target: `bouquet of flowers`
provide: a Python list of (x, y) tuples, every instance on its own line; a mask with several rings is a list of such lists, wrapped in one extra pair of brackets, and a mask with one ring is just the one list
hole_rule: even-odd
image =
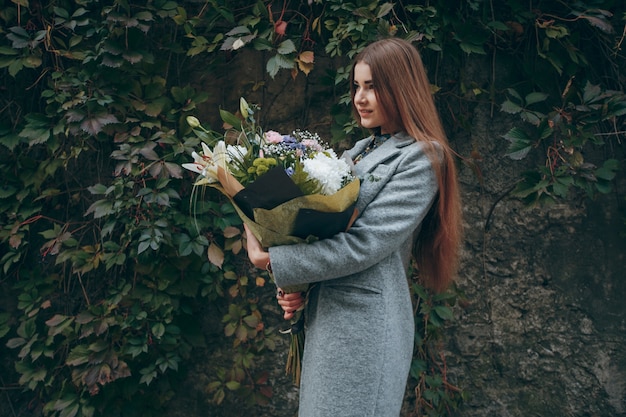
[[(257, 126), (253, 115), (259, 109), (240, 98), (240, 117), (220, 109), (221, 116), (225, 123), (231, 127), (222, 135), (206, 130), (195, 117), (188, 117), (187, 121), (201, 141), (201, 151), (191, 153), (195, 162), (182, 164), (184, 168), (200, 174), (194, 186), (213, 186), (227, 196), (243, 221), (264, 247), (309, 242), (330, 237), (349, 228), (357, 215), (355, 207), (360, 185), (358, 178), (352, 175), (352, 160), (338, 157), (334, 150), (324, 144), (317, 134), (306, 131), (295, 131), (287, 136), (271, 130), (264, 131)], [(292, 334), (286, 370), (294, 375), (294, 381), (299, 384), (301, 354), (304, 341), (302, 308), (296, 314), (287, 333)], [(308, 286), (282, 289), (286, 292), (307, 292)]]

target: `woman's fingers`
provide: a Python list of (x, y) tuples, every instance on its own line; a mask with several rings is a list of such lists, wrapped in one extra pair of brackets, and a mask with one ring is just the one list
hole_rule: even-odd
[(279, 288), (277, 292), (277, 297), (278, 303), (284, 311), (284, 319), (289, 320), (293, 317), (295, 312), (301, 308), (305, 304), (305, 299), (302, 293), (298, 292), (292, 293), (285, 293)]
[(293, 293), (284, 293), (282, 297), (282, 299), (289, 301), (302, 300), (304, 300), (304, 298), (301, 292), (295, 292)]
[(254, 266), (261, 269), (265, 269), (269, 263), (269, 253), (265, 251), (259, 241), (246, 225), (244, 223), (244, 227), (246, 234), (246, 249), (250, 260)]
[(305, 300), (302, 299), (298, 300), (294, 300), (290, 301), (286, 300), (278, 300), (278, 303), (284, 310), (289, 311), (294, 311), (298, 309), (303, 305), (304, 305), (304, 301)]

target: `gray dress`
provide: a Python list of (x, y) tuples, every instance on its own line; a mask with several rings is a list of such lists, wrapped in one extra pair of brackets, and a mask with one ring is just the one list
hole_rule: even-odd
[[(412, 358), (414, 339), (414, 321), (407, 279), (407, 272), (412, 240), (417, 232), (437, 193), (437, 183), (431, 162), (423, 149), (423, 145), (402, 133), (390, 138), (355, 165), (355, 170), (362, 182), (357, 206), (360, 215), (349, 231), (309, 244), (271, 247), (269, 251), (275, 280), (279, 288), (304, 283), (313, 284), (305, 314), (306, 336), (300, 392), (299, 417), (397, 417), (400, 412)], [(368, 138), (358, 142), (349, 153), (353, 158), (367, 146)]]

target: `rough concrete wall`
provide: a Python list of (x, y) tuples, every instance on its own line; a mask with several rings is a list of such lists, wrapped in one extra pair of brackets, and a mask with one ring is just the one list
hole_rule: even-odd
[[(507, 142), (501, 138), (516, 121), (497, 114), (492, 118), (488, 106), (477, 106), (474, 110), (470, 140), (456, 145), (460, 153), (467, 156), (474, 149), (485, 158), (480, 164), (483, 177), (482, 184), (477, 183), (474, 173), (466, 168), (461, 170), (466, 221), (466, 234), (464, 260), (459, 283), (468, 296), (469, 307), (458, 311), (458, 321), (448, 330), (450, 370), (472, 398), (460, 415), (465, 417), (502, 416), (626, 416), (626, 350), (622, 347), (626, 339), (626, 311), (625, 248), (623, 212), (625, 186), (623, 172), (618, 182), (618, 192), (593, 201), (580, 196), (548, 208), (528, 209), (512, 198), (498, 199), (527, 166), (538, 161), (515, 162), (503, 157)], [(469, 75), (479, 79), (483, 63), (469, 67)]]

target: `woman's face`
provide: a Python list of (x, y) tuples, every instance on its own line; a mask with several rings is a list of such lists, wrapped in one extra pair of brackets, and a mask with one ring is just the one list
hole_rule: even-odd
[(373, 82), (369, 65), (359, 61), (354, 68), (354, 83), (355, 93), (353, 101), (360, 118), (360, 124), (364, 127), (370, 129), (380, 127), (382, 134), (389, 133), (395, 133), (393, 130), (379, 105), (375, 91), (376, 87)]

